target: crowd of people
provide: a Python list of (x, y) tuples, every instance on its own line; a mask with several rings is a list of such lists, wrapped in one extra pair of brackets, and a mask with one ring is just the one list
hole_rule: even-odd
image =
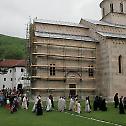
[[(89, 113), (92, 111), (107, 111), (107, 107), (105, 98), (103, 98), (100, 96), (96, 96), (93, 101), (93, 102), (92, 106), (90, 100), (89, 96), (86, 97), (84, 101), (86, 103), (80, 102), (80, 98), (79, 100), (78, 95), (74, 96), (69, 99), (69, 103), (67, 105), (66, 98), (67, 97), (60, 97), (58, 100), (57, 104), (54, 108), (54, 104), (53, 96), (51, 95), (48, 96), (46, 101), (46, 105), (43, 105), (42, 99), (40, 95), (39, 95), (35, 97), (33, 106), (32, 111), (33, 112), (37, 114), (35, 115), (43, 115), (43, 111), (45, 111), (49, 112), (53, 110), (56, 110), (60, 112), (64, 112), (68, 107), (68, 111), (72, 111), (77, 113), (80, 114), (82, 110), (88, 113)], [(16, 88), (12, 89), (14, 90), (8, 89), (4, 89), (0, 90), (0, 106), (4, 106), (6, 109), (10, 110), (11, 113), (13, 113), (17, 111), (21, 108), (27, 110), (29, 106), (29, 99), (27, 95), (20, 90), (16, 90)], [(114, 97), (114, 106), (115, 108), (119, 108), (119, 112), (120, 114), (124, 114), (126, 109), (126, 97), (122, 97), (118, 98), (118, 93), (116, 93)], [(57, 106), (57, 108), (55, 107)], [(56, 101), (55, 103), (56, 104)], [(85, 105), (82, 105), (83, 104)], [(85, 107), (82, 107), (83, 106)]]
[(28, 97), (27, 97), (25, 93), (24, 95), (22, 89), (20, 90), (21, 89), (16, 89), (16, 87), (14, 87), (13, 90), (8, 88), (9, 89), (4, 89), (4, 87), (1, 91), (0, 89), (0, 106), (4, 106), (6, 109), (10, 110), (11, 114), (12, 113), (16, 112), (22, 105), (22, 109), (23, 108), (27, 110), (28, 109), (29, 101)]
[[(86, 113), (90, 113), (91, 111), (95, 112), (96, 111), (107, 111), (107, 104), (105, 98), (104, 98), (101, 96), (97, 96), (94, 98), (92, 106), (91, 104), (89, 96), (86, 97), (84, 101), (85, 101), (84, 105), (83, 105), (84, 107), (81, 106), (82, 102), (80, 102), (80, 98), (79, 100), (78, 95), (77, 95), (73, 97), (72, 96), (69, 100), (69, 104), (67, 108), (67, 103), (66, 98), (65, 96), (61, 97), (59, 97), (56, 107), (57, 106), (57, 109), (55, 106), (55, 109), (59, 111), (60, 112), (64, 112), (68, 107), (68, 111), (72, 111), (77, 113), (80, 114), (82, 110), (80, 109), (85, 109), (82, 111), (88, 112)], [(119, 108), (119, 112), (120, 114), (124, 114), (126, 109), (126, 97), (123, 98), (122, 95), (119, 99), (118, 97), (117, 92), (115, 96), (114, 95), (114, 100), (115, 108)], [(38, 114), (36, 115), (39, 115), (39, 113), (38, 113), (39, 111), (41, 116), (43, 113), (43, 109), (44, 107), (42, 103), (41, 96), (39, 96), (41, 95), (37, 96), (32, 110), (33, 112), (37, 112)], [(54, 96), (50, 95), (47, 97), (45, 110), (48, 112), (54, 110), (54, 105), (53, 97)], [(42, 105), (37, 105), (37, 103), (41, 104)], [(42, 106), (40, 108), (40, 110), (38, 106)]]
[[(81, 113), (81, 107), (82, 109), (81, 104), (79, 99), (78, 101), (78, 95), (74, 97), (71, 97), (70, 99), (69, 106), (68, 110), (71, 111), (75, 112), (79, 114)], [(105, 99), (101, 99), (103, 98), (101, 97), (96, 96), (94, 101), (93, 104), (93, 111), (97, 111), (99, 110), (103, 111), (107, 111), (106, 103)], [(66, 104), (65, 97), (60, 97), (58, 101), (58, 109), (61, 113), (62, 112), (66, 109)], [(85, 105), (83, 106), (85, 106), (84, 110), (85, 112), (90, 113), (92, 108), (91, 105), (89, 96), (87, 96), (85, 100)]]

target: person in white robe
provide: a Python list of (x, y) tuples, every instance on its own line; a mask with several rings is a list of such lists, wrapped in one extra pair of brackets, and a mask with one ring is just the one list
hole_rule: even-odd
[(35, 98), (34, 106), (33, 104), (32, 112), (35, 112), (36, 111), (36, 107), (39, 99), (37, 95)]
[(61, 113), (62, 107), (62, 97), (60, 97), (58, 101), (58, 111), (60, 111)]
[(61, 101), (61, 112), (65, 112), (64, 111), (66, 107), (66, 101), (64, 97), (63, 97)]
[(89, 112), (87, 113), (91, 112), (90, 106), (89, 103), (88, 97), (86, 97), (85, 106), (85, 112)]
[(74, 109), (74, 98), (71, 98), (70, 101), (69, 107), (69, 111), (73, 111)]
[(47, 106), (46, 111), (48, 111), (46, 112), (51, 111), (52, 106), (51, 102), (51, 98), (50, 100), (48, 96), (47, 101)]
[(27, 102), (27, 98), (25, 93), (23, 99), (22, 103), (22, 107), (27, 110), (28, 109)]

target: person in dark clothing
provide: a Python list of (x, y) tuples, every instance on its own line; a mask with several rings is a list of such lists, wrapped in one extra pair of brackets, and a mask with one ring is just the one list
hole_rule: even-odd
[(52, 95), (49, 95), (49, 99), (51, 100), (52, 108), (54, 108), (54, 104), (53, 97)]
[(40, 98), (37, 103), (36, 110), (37, 110), (36, 113), (38, 115), (43, 115), (43, 111), (41, 103), (41, 102)]
[(98, 96), (96, 96), (94, 101), (93, 106), (94, 111), (97, 111), (98, 107)]
[(17, 111), (18, 109), (18, 103), (17, 98), (14, 98), (13, 102), (11, 106), (11, 113), (13, 113)]
[(119, 104), (118, 93), (116, 93), (114, 97), (115, 107), (116, 108), (117, 108)]
[(103, 101), (102, 96), (99, 96), (98, 101), (98, 106), (99, 110), (102, 110), (102, 99)]
[(126, 98), (125, 96), (123, 100), (124, 108), (126, 111)]
[(125, 114), (124, 109), (123, 102), (122, 101), (122, 97), (120, 98), (119, 107), (119, 113), (121, 114)]
[(105, 99), (103, 99), (101, 105), (101, 110), (103, 111), (107, 111), (106, 103)]

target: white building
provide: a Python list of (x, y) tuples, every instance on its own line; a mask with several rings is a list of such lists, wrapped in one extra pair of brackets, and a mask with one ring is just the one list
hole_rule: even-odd
[(28, 76), (26, 69), (26, 64), (25, 60), (2, 60), (4, 61), (0, 61), (0, 89), (4, 88), (3, 87), (4, 84), (5, 86), (5, 88), (11, 88), (13, 89), (14, 87), (18, 88), (22, 88), (26, 86), (29, 86), (30, 85), (30, 81), (28, 79), (27, 80)]

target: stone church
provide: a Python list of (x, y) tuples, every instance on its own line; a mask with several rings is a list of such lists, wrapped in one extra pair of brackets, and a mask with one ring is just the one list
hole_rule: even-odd
[(81, 19), (78, 24), (74, 23), (65, 22), (59, 21), (53, 21), (37, 19), (34, 20), (30, 28), (30, 39), (29, 43), (30, 47), (29, 64), (30, 65), (32, 82), (31, 83), (31, 89), (34, 94), (40, 94), (43, 96), (47, 96), (47, 94), (53, 94), (54, 97), (59, 96), (73, 96), (78, 94), (79, 96), (94, 95), (101, 95), (110, 99), (112, 99), (115, 93), (118, 92), (120, 96), (126, 96), (126, 0), (104, 0), (100, 3), (100, 7), (102, 11), (102, 17), (100, 21)]

